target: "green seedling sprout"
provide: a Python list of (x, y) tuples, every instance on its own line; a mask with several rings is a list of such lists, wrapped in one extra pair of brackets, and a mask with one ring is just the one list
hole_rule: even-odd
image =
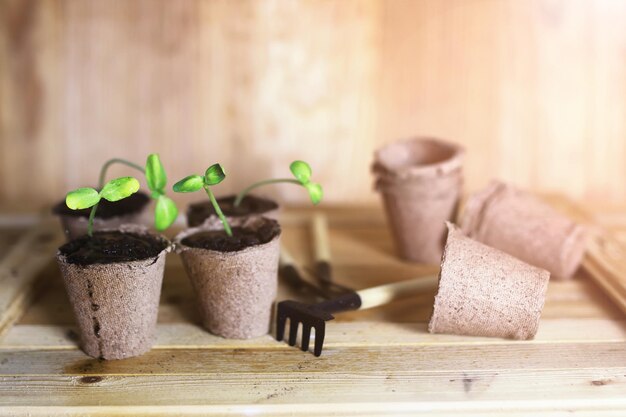
[(323, 195), (323, 190), (320, 184), (315, 183), (310, 180), (312, 173), (310, 166), (305, 161), (296, 160), (290, 164), (290, 170), (296, 179), (289, 178), (271, 179), (257, 182), (247, 187), (238, 194), (234, 202), (234, 206), (238, 207), (244, 198), (251, 190), (264, 185), (278, 183), (292, 183), (302, 186), (306, 189), (313, 204), (316, 205), (321, 202)]
[(86, 209), (91, 207), (91, 211), (89, 217), (87, 233), (90, 238), (93, 234), (93, 224), (97, 208), (102, 198), (108, 201), (113, 202), (121, 200), (128, 197), (138, 191), (140, 186), (139, 181), (133, 177), (121, 177), (112, 180), (105, 184), (100, 191), (89, 187), (79, 188), (68, 193), (66, 197), (66, 204), (70, 209), (75, 210)]
[(220, 164), (215, 164), (206, 169), (205, 176), (195, 175), (190, 175), (186, 177), (174, 184), (173, 189), (175, 192), (184, 193), (194, 192), (199, 190), (204, 189), (210, 200), (217, 214), (223, 225), (225, 231), (228, 236), (233, 236), (231, 228), (218, 203), (210, 187), (218, 184), (224, 180), (226, 175)]
[(107, 161), (101, 169), (99, 180), (99, 187), (101, 190), (104, 185), (107, 170), (112, 164), (119, 163), (135, 169), (141, 172), (145, 175), (147, 185), (151, 193), (151, 197), (156, 201), (155, 210), (155, 228), (159, 231), (164, 231), (175, 221), (178, 215), (178, 210), (174, 201), (165, 195), (165, 188), (167, 181), (167, 177), (165, 171), (158, 154), (150, 154), (147, 158), (145, 168), (132, 162), (118, 158), (114, 158)]

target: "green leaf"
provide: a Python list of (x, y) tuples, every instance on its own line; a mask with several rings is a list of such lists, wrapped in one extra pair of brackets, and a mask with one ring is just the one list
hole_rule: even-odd
[(323, 197), (323, 190), (321, 185), (317, 183), (306, 183), (308, 184), (304, 184), (304, 186), (307, 190), (312, 201), (314, 205), (316, 205), (320, 203)]
[(86, 187), (74, 190), (70, 192), (66, 195), (66, 204), (70, 209), (75, 210), (83, 209), (91, 207), (98, 203), (100, 200), (100, 196), (97, 190), (92, 188)]
[(211, 166), (206, 170), (205, 175), (205, 181), (207, 185), (211, 186), (216, 185), (223, 181), (226, 175), (221, 165), (219, 163)]
[(115, 202), (130, 196), (139, 190), (140, 186), (139, 181), (133, 177), (121, 177), (112, 180), (107, 183), (100, 192), (100, 196), (111, 202)]
[(309, 183), (311, 175), (312, 175), (312, 171), (309, 165), (305, 161), (296, 160), (290, 164), (290, 169), (294, 176), (300, 183), (304, 185)]
[(162, 195), (158, 197), (157, 202), (155, 208), (155, 227), (158, 231), (162, 231), (168, 228), (176, 219), (178, 215), (178, 210), (173, 200), (168, 197)]
[(147, 159), (145, 169), (145, 174), (148, 187), (152, 191), (157, 191), (162, 190), (166, 185), (167, 181), (167, 177), (163, 166), (161, 162), (158, 154), (150, 154)]
[(197, 175), (191, 175), (186, 177), (174, 184), (173, 189), (176, 192), (182, 193), (193, 192), (197, 191), (203, 188), (204, 182), (204, 177)]

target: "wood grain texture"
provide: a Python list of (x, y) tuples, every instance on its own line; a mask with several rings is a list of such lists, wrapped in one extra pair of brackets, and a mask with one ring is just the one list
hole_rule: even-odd
[[(163, 154), (172, 181), (220, 160), (231, 176), (217, 191), (224, 193), (239, 189), (256, 178), (285, 176), (290, 161), (301, 157), (311, 163), (329, 202), (374, 202), (377, 198), (371, 189), (369, 166), (373, 149), (396, 139), (417, 134), (442, 136), (462, 143), (468, 150), (466, 168), (468, 189), (478, 189), (494, 176), (537, 190), (558, 190), (580, 199), (626, 200), (626, 60), (626, 3), (621, 1), (509, 0), (394, 0), (296, 1), (194, 0), (185, 1), (3, 0), (0, 4), (0, 200), (39, 205), (57, 200), (68, 188), (95, 183), (99, 164), (115, 155), (141, 162), (150, 151)], [(289, 203), (306, 203), (306, 194), (290, 185), (270, 187), (264, 191)], [(113, 168), (111, 176), (127, 171)], [(35, 166), (38, 180), (30, 179)], [(196, 198), (176, 196), (183, 201)]]

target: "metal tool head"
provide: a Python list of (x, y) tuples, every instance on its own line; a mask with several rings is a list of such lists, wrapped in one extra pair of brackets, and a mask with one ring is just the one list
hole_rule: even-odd
[(314, 305), (297, 302), (297, 301), (288, 300), (277, 303), (277, 315), (276, 338), (279, 342), (283, 340), (286, 323), (287, 318), (290, 322), (288, 344), (295, 347), (299, 324), (302, 324), (301, 351), (308, 351), (311, 333), (311, 329), (315, 329), (315, 335), (314, 356), (321, 356), (325, 332), (325, 322), (334, 319), (334, 316), (328, 312), (321, 310)]

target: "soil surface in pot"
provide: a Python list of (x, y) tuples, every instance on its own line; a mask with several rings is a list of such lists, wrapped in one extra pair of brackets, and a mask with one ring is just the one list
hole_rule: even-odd
[(65, 244), (58, 249), (65, 256), (68, 263), (82, 265), (105, 264), (141, 260), (152, 258), (157, 256), (168, 245), (165, 241), (155, 236), (147, 234), (143, 234), (114, 231), (107, 231), (103, 232), (95, 232), (92, 238), (86, 235)]
[[(278, 204), (271, 200), (250, 195), (246, 195), (238, 207), (234, 207), (234, 201), (237, 196), (228, 196), (216, 199), (225, 216), (235, 217), (256, 214), (261, 214), (278, 208)], [(212, 204), (207, 200), (202, 202), (194, 203), (190, 205), (187, 212), (188, 224), (191, 227), (200, 226), (208, 216), (216, 215)]]
[(280, 227), (277, 222), (267, 222), (255, 230), (247, 229), (239, 227), (232, 228), (233, 236), (228, 236), (223, 230), (207, 231), (199, 232), (183, 239), (181, 243), (190, 247), (199, 248), (223, 252), (233, 252), (242, 250), (248, 247), (267, 243), (280, 233)]
[[(149, 196), (142, 192), (138, 192), (128, 197), (116, 202), (110, 202), (104, 199), (100, 201), (96, 214), (96, 218), (105, 219), (139, 212), (148, 204), (150, 199)], [(52, 210), (53, 214), (67, 216), (84, 217), (88, 218), (90, 213), (91, 209), (73, 210), (66, 206), (65, 201), (62, 201), (54, 206)]]

